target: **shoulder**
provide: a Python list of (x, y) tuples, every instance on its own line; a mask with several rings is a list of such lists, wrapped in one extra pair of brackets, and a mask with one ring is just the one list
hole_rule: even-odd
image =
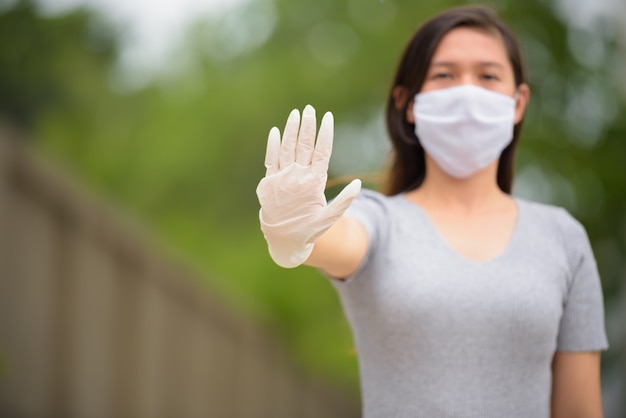
[(379, 204), (385, 204), (389, 199), (389, 197), (377, 191), (371, 189), (363, 188), (359, 193), (355, 201), (368, 202)]
[(350, 207), (345, 214), (366, 213), (372, 215), (380, 213), (387, 213), (390, 209), (390, 205), (392, 205), (393, 197), (389, 197), (377, 191), (369, 189), (361, 189), (361, 190)]
[(526, 225), (551, 240), (565, 250), (569, 264), (575, 264), (582, 254), (590, 251), (589, 241), (586, 230), (582, 224), (564, 208), (553, 205), (517, 198), (515, 198), (522, 212), (526, 219)]
[(386, 236), (390, 227), (398, 221), (399, 210), (402, 206), (403, 197), (401, 195), (387, 196), (379, 192), (368, 189), (362, 189), (351, 205), (345, 213), (345, 215), (359, 221), (365, 228), (371, 240), (379, 240)]
[(535, 223), (539, 226), (555, 232), (558, 231), (566, 237), (571, 237), (576, 235), (585, 234), (585, 230), (582, 224), (564, 208), (557, 206), (523, 199), (515, 197), (515, 199), (531, 222)]
[(345, 213), (349, 216), (358, 217), (379, 218), (383, 221), (388, 222), (390, 218), (403, 217), (406, 210), (409, 205), (403, 194), (399, 194), (390, 196), (385, 195), (377, 191), (369, 189), (362, 189), (350, 207)]
[(385, 218), (388, 211), (388, 197), (379, 192), (368, 189), (362, 189), (345, 213), (347, 216), (355, 218), (365, 225), (367, 229), (370, 229), (371, 224), (374, 224)]

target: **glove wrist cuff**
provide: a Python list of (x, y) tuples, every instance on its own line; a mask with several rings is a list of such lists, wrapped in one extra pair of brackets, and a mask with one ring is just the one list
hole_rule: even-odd
[(293, 222), (272, 225), (265, 222), (263, 218), (262, 209), (259, 214), (261, 229), (267, 242), (270, 255), (275, 262), (281, 267), (290, 268), (296, 267), (304, 263), (311, 253), (313, 249), (314, 244), (309, 242), (302, 234), (296, 233), (290, 227)]

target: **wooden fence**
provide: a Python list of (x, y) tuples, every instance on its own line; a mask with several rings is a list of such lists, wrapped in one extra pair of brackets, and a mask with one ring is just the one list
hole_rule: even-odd
[(102, 203), (96, 203), (64, 176), (21, 142), (7, 139), (7, 134), (0, 131), (0, 417), (124, 418), (195, 417), (356, 417), (359, 413), (354, 399), (304, 375), (290, 362), (271, 334), (232, 312), (220, 299), (174, 263), (160, 257), (133, 228)]

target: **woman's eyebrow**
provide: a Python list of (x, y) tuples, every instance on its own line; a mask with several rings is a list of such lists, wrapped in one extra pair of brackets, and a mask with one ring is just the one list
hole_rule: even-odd
[[(460, 65), (459, 63), (448, 61), (437, 61), (431, 63), (430, 67), (456, 67)], [(492, 67), (490, 66), (502, 68), (506, 67), (501, 63), (496, 61), (482, 61), (475, 64), (473, 66), (486, 67)]]
[(476, 66), (485, 67), (492, 67), (505, 68), (505, 67), (502, 63), (494, 61), (482, 61), (484, 62), (477, 63)]
[(436, 62), (432, 62), (431, 64), (431, 67), (440, 66), (451, 67), (458, 66), (458, 64), (453, 62), (445, 61), (440, 61)]

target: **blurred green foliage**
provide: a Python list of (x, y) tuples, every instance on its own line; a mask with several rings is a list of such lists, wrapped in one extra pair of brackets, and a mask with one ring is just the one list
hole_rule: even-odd
[(27, 1), (20, 1), (11, 9), (0, 15), (0, 108), (5, 116), (24, 126), (35, 126), (43, 110), (59, 107), (63, 107), (70, 111), (81, 108), (81, 96), (89, 97), (96, 93), (95, 89), (108, 90), (106, 82), (107, 74), (116, 56), (115, 42), (111, 32), (92, 30), (87, 23), (90, 19), (87, 12), (77, 12), (60, 19), (43, 19), (35, 17), (33, 5)]
[[(335, 379), (356, 390), (357, 372), (350, 334), (332, 286), (313, 269), (284, 270), (271, 263), (259, 228), (255, 186), (264, 173), (263, 160), (266, 135), (272, 125), (282, 126), (289, 111), (311, 103), (321, 112), (332, 110), (336, 121), (336, 153), (331, 164), (331, 176), (380, 170), (385, 162), (386, 139), (382, 125), (382, 110), (395, 66), (406, 42), (421, 21), (459, 1), (422, 2), (395, 0), (251, 0), (225, 16), (207, 20), (193, 27), (161, 76), (140, 89), (125, 88), (115, 60), (118, 49), (117, 35), (96, 16), (83, 10), (55, 18), (39, 16), (31, 2), (22, 1), (0, 13), (0, 113), (27, 131), (39, 147), (64, 162), (87, 183), (148, 223), (163, 246), (194, 267), (233, 304), (279, 330), (297, 358), (319, 374)], [(499, 1), (492, 4), (520, 37), (529, 61), (532, 98), (518, 157), (518, 194), (564, 206), (586, 225), (597, 255), (609, 313), (618, 311), (626, 267), (626, 163), (626, 120), (623, 116), (625, 102), (617, 68), (624, 56), (617, 39), (617, 21), (599, 20), (590, 28), (568, 24), (556, 4), (544, 0)], [(604, 362), (614, 366), (623, 355), (623, 347), (613, 345)]]

